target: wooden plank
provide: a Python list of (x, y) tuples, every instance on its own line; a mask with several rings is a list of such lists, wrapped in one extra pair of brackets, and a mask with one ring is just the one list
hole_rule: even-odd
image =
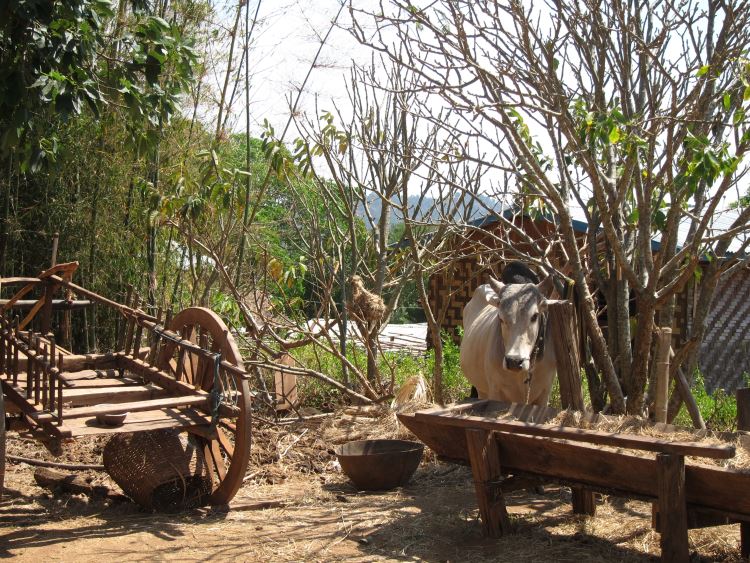
[(661, 553), (663, 561), (689, 561), (686, 491), (684, 456), (672, 454), (657, 454), (656, 461), (658, 488), (658, 500), (661, 534)]
[(122, 378), (117, 377), (115, 378), (105, 378), (83, 379), (75, 380), (66, 384), (66, 388), (71, 389), (95, 388), (104, 387), (113, 387), (139, 385), (142, 381), (125, 377)]
[(413, 413), (398, 413), (396, 418), (441, 458), (468, 464), (468, 453), (464, 428), (455, 426), (432, 424), (428, 421), (417, 419)]
[(68, 371), (63, 374), (64, 379), (69, 382), (73, 382), (81, 380), (114, 379), (119, 376), (120, 371), (109, 367), (109, 369), (88, 369), (77, 371)]
[(63, 361), (60, 367), (65, 372), (73, 372), (88, 369), (96, 369), (119, 368), (123, 355), (120, 353), (103, 353), (101, 354), (94, 354), (72, 355), (63, 356)]
[(485, 535), (494, 538), (500, 537), (509, 532), (511, 528), (502, 492), (499, 483), (502, 474), (497, 443), (490, 431), (472, 429), (466, 429), (466, 438), (478, 505)]
[[(103, 414), (128, 412), (131, 413), (142, 411), (150, 411), (165, 408), (175, 408), (191, 406), (194, 407), (208, 407), (209, 397), (203, 395), (199, 396), (168, 397), (156, 399), (123, 403), (100, 405), (69, 409), (64, 412), (64, 418), (69, 425), (71, 419), (80, 418), (94, 418), (98, 415)], [(48, 413), (41, 412), (31, 415), (35, 420), (48, 422), (54, 420), (54, 416)]]
[(164, 390), (153, 386), (136, 385), (132, 386), (123, 386), (98, 388), (68, 389), (64, 390), (63, 399), (64, 403), (73, 407), (90, 405), (98, 402), (115, 403), (119, 403), (154, 399), (165, 395)]
[(70, 424), (65, 423), (73, 437), (93, 435), (132, 432), (171, 428), (187, 430), (193, 428), (203, 428), (210, 431), (210, 417), (204, 416), (191, 409), (161, 409), (156, 411), (135, 412), (128, 416), (124, 424), (116, 427), (102, 426), (86, 418), (71, 419)]
[(718, 445), (705, 444), (697, 442), (676, 442), (643, 436), (589, 430), (505, 420), (499, 420), (469, 415), (455, 416), (435, 415), (420, 411), (414, 414), (417, 419), (437, 425), (452, 425), (490, 430), (497, 430), (522, 434), (560, 439), (624, 448), (637, 449), (646, 451), (722, 459), (734, 458), (735, 448), (732, 444)]

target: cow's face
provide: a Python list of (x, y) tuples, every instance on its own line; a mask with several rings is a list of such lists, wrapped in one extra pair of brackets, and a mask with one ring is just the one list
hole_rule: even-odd
[(539, 285), (529, 284), (505, 284), (491, 277), (490, 284), (495, 293), (488, 301), (497, 308), (497, 314), (500, 321), (500, 334), (504, 347), (504, 365), (507, 370), (526, 372), (531, 368), (532, 356), (547, 307), (546, 292), (551, 280), (544, 280)]

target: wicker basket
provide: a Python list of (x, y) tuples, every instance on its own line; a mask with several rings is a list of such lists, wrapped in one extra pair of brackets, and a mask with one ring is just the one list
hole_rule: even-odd
[(147, 509), (165, 512), (173, 512), (205, 505), (212, 491), (211, 478), (207, 470), (202, 451), (193, 438), (173, 430), (157, 430), (142, 432), (115, 434), (104, 447), (103, 458), (105, 468), (112, 478), (130, 498)]

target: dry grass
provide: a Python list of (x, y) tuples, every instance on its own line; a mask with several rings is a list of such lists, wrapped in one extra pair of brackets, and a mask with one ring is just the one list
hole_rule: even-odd
[[(599, 498), (596, 518), (572, 515), (568, 489), (549, 486), (543, 495), (521, 490), (506, 498), (516, 532), (494, 541), (482, 537), (469, 468), (439, 463), (429, 453), (409, 486), (382, 493), (358, 493), (341, 473), (332, 450), (337, 445), (355, 439), (410, 437), (389, 408), (383, 407), (347, 408), (329, 417), (286, 426), (257, 425), (254, 429), (251, 468), (229, 514), (203, 510), (177, 515), (146, 515), (130, 504), (108, 506), (98, 501), (83, 503), (67, 494), (45, 492), (33, 483), (31, 467), (10, 465), (7, 483), (13, 496), (0, 506), (0, 554), (31, 560), (67, 559), (60, 547), (66, 545), (71, 558), (83, 561), (100, 559), (103, 553), (116, 560), (169, 559), (193, 560), (346, 561), (414, 560), (427, 561), (652, 561), (659, 555), (659, 535), (650, 528), (651, 504), (610, 497)], [(737, 525), (690, 531), (690, 546), (696, 561), (739, 561), (739, 529)], [(18, 455), (48, 457), (37, 443), (23, 442), (11, 433), (10, 446)], [(74, 446), (87, 462), (97, 462), (98, 441), (81, 442)], [(246, 508), (271, 500), (279, 501), (272, 509), (258, 510)], [(633, 421), (610, 421), (612, 430), (633, 427)]]

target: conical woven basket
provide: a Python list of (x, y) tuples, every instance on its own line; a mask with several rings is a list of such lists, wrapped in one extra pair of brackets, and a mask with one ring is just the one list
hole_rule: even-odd
[(104, 447), (103, 458), (105, 468), (112, 478), (130, 498), (147, 509), (165, 512), (173, 512), (205, 505), (212, 491), (211, 479), (206, 467), (202, 451), (195, 441), (187, 435), (173, 430), (156, 430), (143, 432), (116, 434)]

